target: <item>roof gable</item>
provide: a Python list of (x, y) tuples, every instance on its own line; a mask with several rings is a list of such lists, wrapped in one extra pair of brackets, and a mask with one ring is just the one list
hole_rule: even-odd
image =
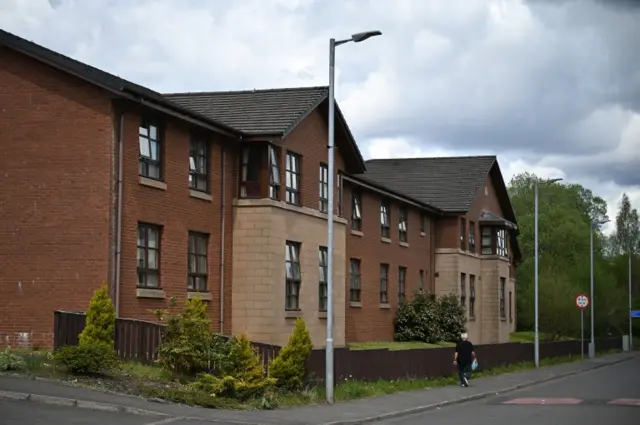
[(403, 158), (399, 159), (377, 159), (365, 161), (367, 171), (358, 177), (378, 184), (390, 190), (396, 191), (421, 202), (437, 208), (445, 212), (467, 212), (476, 196), (477, 191), (496, 160), (496, 156), (467, 156), (462, 157)]

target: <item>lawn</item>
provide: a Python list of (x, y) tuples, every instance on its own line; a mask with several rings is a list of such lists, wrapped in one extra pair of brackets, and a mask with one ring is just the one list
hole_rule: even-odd
[[(518, 332), (510, 333), (510, 342), (530, 343), (534, 342), (535, 335), (533, 331), (522, 331)], [(555, 336), (541, 332), (539, 334), (540, 342), (557, 341), (561, 341), (573, 339), (573, 338), (561, 336)]]

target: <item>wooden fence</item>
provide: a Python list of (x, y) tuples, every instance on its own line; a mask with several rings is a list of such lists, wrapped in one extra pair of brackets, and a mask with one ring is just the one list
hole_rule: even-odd
[[(452, 375), (453, 369), (452, 361), (454, 351), (452, 347), (400, 350), (376, 349), (364, 350), (351, 350), (347, 348), (336, 348), (334, 356), (334, 377), (336, 381), (347, 379), (366, 380), (414, 378), (432, 378)], [(162, 340), (164, 325), (144, 321), (128, 319), (116, 319), (115, 347), (120, 358), (124, 360), (134, 360), (144, 363), (151, 363), (157, 360), (157, 352)], [(481, 344), (476, 347), (476, 352), (482, 368), (490, 368), (506, 365), (533, 361), (534, 348), (532, 343)], [(55, 311), (54, 316), (54, 349), (67, 345), (77, 345), (79, 335), (85, 325), (85, 313)], [(580, 341), (571, 340), (567, 341), (540, 343), (540, 359), (573, 355), (580, 355)], [(325, 350), (317, 349), (312, 351), (308, 364), (309, 379), (322, 381), (325, 374)], [(253, 346), (261, 357), (266, 368), (274, 357), (278, 355), (280, 347), (262, 343), (252, 342)], [(599, 351), (622, 349), (622, 339), (618, 337), (596, 339), (596, 346)], [(588, 350), (585, 342), (585, 356)]]

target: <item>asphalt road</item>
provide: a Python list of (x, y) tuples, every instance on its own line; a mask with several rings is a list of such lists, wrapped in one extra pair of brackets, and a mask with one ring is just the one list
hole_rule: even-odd
[[(389, 421), (376, 422), (377, 425), (415, 425), (428, 423), (442, 425), (472, 424), (477, 425), (494, 425), (498, 423), (515, 423), (519, 425), (566, 425), (570, 424), (589, 425), (613, 424), (618, 425), (640, 425), (640, 357), (633, 360), (572, 376), (553, 382), (490, 398), (448, 407), (412, 416)], [(618, 399), (635, 399), (636, 406), (608, 404)]]

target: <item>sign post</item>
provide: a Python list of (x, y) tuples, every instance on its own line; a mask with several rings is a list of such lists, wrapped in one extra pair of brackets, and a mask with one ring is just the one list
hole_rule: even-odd
[(577, 296), (575, 301), (576, 305), (580, 311), (581, 315), (581, 356), (584, 360), (584, 311), (589, 305), (589, 298), (586, 293), (582, 293)]

